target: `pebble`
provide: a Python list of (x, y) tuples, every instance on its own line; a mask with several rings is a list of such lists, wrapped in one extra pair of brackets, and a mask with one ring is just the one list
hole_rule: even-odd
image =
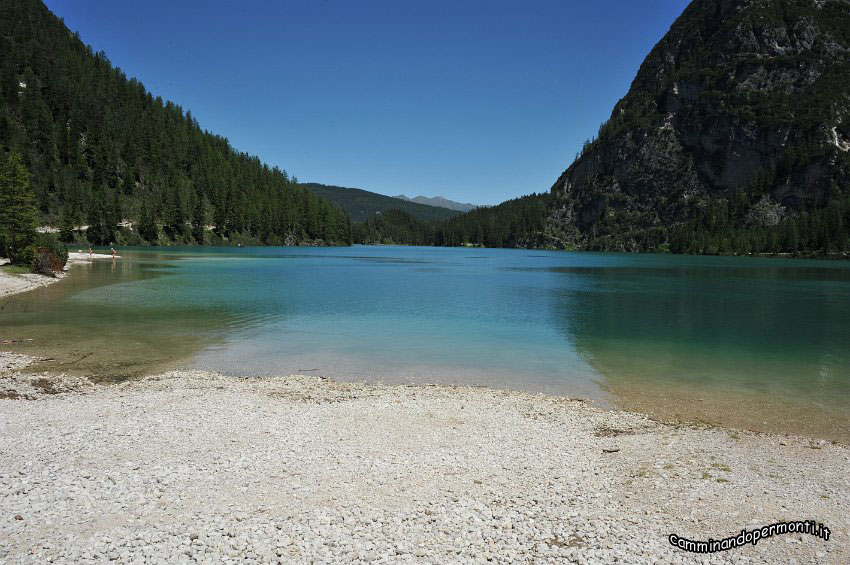
[[(726, 430), (664, 425), (639, 414), (601, 410), (563, 398), (478, 388), (392, 386), (334, 382), (311, 377), (236, 378), (186, 370), (117, 385), (87, 386), (29, 401), (0, 400), (0, 517), (0, 562), (239, 562), (333, 563), (361, 561), (404, 562), (693, 562), (815, 562), (849, 562), (847, 447), (829, 444), (813, 451), (805, 438), (782, 438), (788, 446), (779, 446), (776, 437), (745, 432), (732, 442)], [(830, 540), (778, 536), (747, 547), (705, 556), (688, 555), (667, 542), (670, 533), (694, 539), (720, 538), (748, 527), (788, 519), (816, 519), (833, 529)], [(617, 456), (602, 452), (614, 444), (600, 430), (629, 430), (617, 438)], [(19, 368), (0, 373), (5, 382), (27, 383)]]

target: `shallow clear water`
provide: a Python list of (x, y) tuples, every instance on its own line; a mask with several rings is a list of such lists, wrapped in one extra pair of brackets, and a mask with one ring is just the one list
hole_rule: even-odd
[(124, 260), (76, 267), (73, 276), (58, 285), (7, 300), (0, 311), (0, 338), (34, 338), (15, 347), (49, 353), (64, 370), (121, 376), (145, 373), (178, 360), (187, 366), (239, 374), (318, 373), (332, 378), (490, 385), (610, 399), (663, 415), (850, 438), (850, 263), (754, 258), (730, 258), (500, 250), (357, 246), (350, 248), (287, 248), (122, 250)]

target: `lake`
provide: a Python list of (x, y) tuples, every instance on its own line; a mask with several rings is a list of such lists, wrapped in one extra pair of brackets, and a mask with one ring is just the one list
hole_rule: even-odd
[(36, 368), (83, 374), (110, 381), (177, 367), (213, 370), (235, 375), (310, 374), (339, 379), (494, 386), (584, 397), (603, 407), (616, 406), (645, 411), (658, 417), (781, 432), (810, 434), (843, 441), (850, 439), (850, 263), (808, 260), (479, 249), (353, 246), (349, 248), (121, 248), (122, 260), (75, 266), (68, 280), (0, 302), (0, 339), (32, 339), (2, 348), (48, 358)]

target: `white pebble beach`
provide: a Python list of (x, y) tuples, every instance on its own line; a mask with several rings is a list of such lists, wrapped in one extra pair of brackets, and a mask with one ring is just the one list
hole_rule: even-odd
[[(55, 283), (67, 276), (67, 272), (58, 273), (53, 277), (35, 273), (24, 273), (14, 274), (7, 272), (0, 268), (0, 298), (26, 292)], [(95, 260), (113, 259), (111, 254), (94, 253), (90, 254), (80, 251), (68, 253), (68, 260), (65, 267), (65, 271), (69, 270), (71, 266)], [(7, 263), (8, 259), (0, 258), (0, 267)], [(115, 260), (121, 257), (116, 255)]]
[[(27, 373), (28, 357), (1, 353), (0, 362), (0, 520), (0, 562), (274, 562), (293, 563), (390, 562), (394, 563), (711, 562), (850, 562), (850, 449), (818, 440), (655, 422), (640, 414), (601, 410), (579, 400), (481, 388), (340, 383), (312, 377), (238, 378), (203, 372), (174, 372), (121, 384), (93, 385), (81, 378)], [(816, 520), (831, 528), (829, 541), (806, 534), (781, 534), (749, 546), (702, 557), (670, 546), (670, 533), (696, 540), (718, 539), (783, 520)]]

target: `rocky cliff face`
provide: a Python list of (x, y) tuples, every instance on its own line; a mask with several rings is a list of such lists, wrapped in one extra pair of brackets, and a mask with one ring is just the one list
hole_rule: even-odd
[(694, 223), (704, 210), (721, 210), (727, 223), (767, 228), (806, 211), (824, 208), (846, 196), (850, 179), (850, 0), (694, 0), (643, 62), (626, 96), (615, 106), (609, 120), (600, 127), (598, 138), (586, 144), (581, 154), (552, 187), (553, 203), (547, 228), (565, 244), (610, 249), (648, 249), (669, 244), (672, 228)]

